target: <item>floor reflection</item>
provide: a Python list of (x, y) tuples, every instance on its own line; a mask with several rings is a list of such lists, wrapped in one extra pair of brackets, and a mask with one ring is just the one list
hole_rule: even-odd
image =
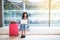
[(26, 38), (20, 38), (20, 34), (19, 36), (14, 36), (4, 35), (0, 35), (0, 40), (60, 40), (60, 35), (27, 35)]

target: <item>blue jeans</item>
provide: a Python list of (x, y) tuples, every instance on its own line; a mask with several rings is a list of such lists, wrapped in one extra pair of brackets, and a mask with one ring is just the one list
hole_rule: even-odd
[(23, 30), (28, 30), (29, 29), (29, 25), (27, 24), (21, 24), (20, 26), (20, 30), (25, 31)]

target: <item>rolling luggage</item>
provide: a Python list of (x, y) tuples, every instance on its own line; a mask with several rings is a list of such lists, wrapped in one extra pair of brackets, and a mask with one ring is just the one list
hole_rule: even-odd
[(18, 36), (19, 34), (18, 30), (18, 26), (16, 22), (11, 22), (9, 26), (9, 36)]

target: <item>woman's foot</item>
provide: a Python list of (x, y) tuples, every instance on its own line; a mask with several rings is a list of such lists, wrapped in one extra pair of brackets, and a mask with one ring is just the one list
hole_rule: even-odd
[(21, 35), (21, 38), (25, 38), (25, 35)]

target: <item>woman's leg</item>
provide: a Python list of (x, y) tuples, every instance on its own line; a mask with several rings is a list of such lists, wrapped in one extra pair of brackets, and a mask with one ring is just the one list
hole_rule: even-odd
[(24, 31), (21, 31), (21, 35), (24, 35)]
[(25, 38), (25, 31), (21, 31), (21, 38)]
[(24, 38), (24, 33), (23, 32), (25, 31), (21, 31), (21, 38)]
[(21, 35), (23, 35), (23, 31), (21, 31)]
[(26, 35), (26, 30), (24, 30), (24, 35)]
[(24, 30), (25, 31), (21, 31), (21, 35), (26, 35), (26, 31)]
[(26, 30), (24, 30), (23, 32), (24, 38), (26, 34)]

